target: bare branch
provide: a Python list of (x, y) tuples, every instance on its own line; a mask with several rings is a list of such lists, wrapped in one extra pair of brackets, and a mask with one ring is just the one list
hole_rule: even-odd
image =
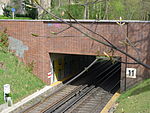
[(127, 43), (135, 50), (138, 57), (138, 60), (140, 60), (140, 54), (136, 47), (135, 46), (128, 38), (127, 36), (126, 39), (128, 42)]
[(69, 29), (70, 28), (72, 27), (70, 26), (60, 31), (55, 33), (55, 35), (57, 35)]
[[(93, 31), (88, 28), (87, 28), (77, 21), (75, 20), (77, 19), (74, 19), (75, 21), (76, 22), (81, 26), (87, 29), (95, 34), (96, 34), (104, 39), (107, 43), (101, 41), (97, 39), (96, 39), (93, 37), (89, 35), (85, 32), (80, 30), (80, 29), (73, 25), (71, 26), (75, 29), (89, 38), (106, 46), (114, 49), (127, 56), (138, 63), (139, 64), (149, 69), (150, 69), (150, 65), (144, 63), (140, 61), (134, 57), (124, 51), (122, 51), (122, 50), (118, 48), (110, 42), (104, 37)], [(37, 3), (41, 8), (55, 18), (64, 23), (70, 26), (70, 23), (69, 23), (63, 19), (57, 16), (51, 12), (49, 12), (42, 7), (39, 3)]]

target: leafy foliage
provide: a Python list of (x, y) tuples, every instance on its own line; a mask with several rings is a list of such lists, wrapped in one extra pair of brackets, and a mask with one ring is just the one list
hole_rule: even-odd
[(90, 4), (89, 7), (89, 19), (103, 19), (104, 18), (105, 10), (105, 6), (104, 2), (100, 2), (95, 4)]
[[(56, 14), (58, 16), (62, 18), (66, 19), (70, 18), (68, 14), (69, 12), (74, 18), (78, 19), (82, 19), (83, 17), (84, 7), (80, 5), (74, 4), (70, 5), (67, 5), (56, 8), (51, 9), (51, 12)], [(45, 19), (56, 19), (54, 18), (48, 14), (44, 12), (42, 17), (40, 18)], [(78, 10), (79, 9), (81, 10)]]
[(0, 32), (0, 47), (4, 46), (2, 47), (8, 47), (8, 35), (4, 32)]
[[(63, 2), (60, 0), (48, 0), (44, 1), (47, 3), (46, 1), (50, 2), (50, 6), (48, 6), (41, 1), (43, 0), (22, 0), (20, 1), (16, 0), (12, 0), (10, 4), (5, 7), (4, 8), (4, 15), (8, 17), (12, 16), (11, 15), (11, 9), (12, 7), (16, 8), (17, 11), (16, 12), (16, 16), (20, 16), (19, 12), (18, 14), (17, 12), (19, 8), (20, 10), (20, 7), (24, 7), (25, 11), (25, 13), (23, 16), (31, 17), (33, 19), (38, 19), (36, 18), (43, 19), (55, 19), (49, 15), (45, 12), (41, 11), (41, 9), (37, 7), (36, 7), (35, 3), (40, 4), (45, 8), (49, 8), (49, 11), (51, 11), (57, 15), (65, 19), (69, 19), (69, 15), (68, 17), (67, 13), (61, 14), (66, 11), (69, 12), (77, 19), (119, 19), (119, 17), (123, 17), (123, 19), (132, 20), (149, 20), (150, 18), (150, 9), (149, 4), (150, 6), (150, 1), (146, 0), (63, 0)], [(23, 2), (23, 3), (20, 2), (24, 1)]]
[(149, 20), (149, 16), (148, 16), (150, 13), (150, 7), (146, 6), (149, 5), (150, 5), (150, 2), (147, 2), (139, 0), (124, 0), (126, 1), (122, 0), (113, 0), (108, 3), (110, 3), (109, 6), (109, 19), (118, 19), (119, 17), (123, 17), (124, 19), (131, 20)]
[(8, 35), (6, 34), (6, 30), (2, 31), (0, 33), (0, 50), (4, 52), (7, 52), (8, 48)]
[[(61, 3), (60, 0), (52, 0), (51, 2), (51, 6), (50, 10), (57, 15), (65, 19), (68, 18), (69, 18), (66, 13), (63, 17), (61, 14), (62, 12), (67, 11), (68, 11), (77, 19), (84, 19), (84, 16), (86, 12), (87, 18), (87, 19), (119, 19), (119, 17), (123, 17), (123, 19), (132, 20), (149, 20), (150, 16), (150, 6), (149, 8), (150, 2), (145, 0), (144, 1), (138, 0), (102, 0), (95, 2), (92, 1), (94, 0), (70, 0), (70, 4), (65, 0), (63, 1), (65, 2)], [(44, 19), (54, 19), (45, 13), (42, 14), (45, 15), (41, 17)], [(69, 11), (68, 9), (68, 7), (70, 7)], [(85, 6), (87, 8), (85, 9)], [(106, 17), (107, 15), (107, 18)]]
[(11, 8), (15, 8), (16, 9), (15, 14), (17, 14), (22, 13), (20, 11), (24, 8), (20, 8), (22, 7), (21, 1), (22, 3), (22, 0), (17, 1), (19, 0), (11, 0), (9, 4), (8, 2), (8, 4), (4, 6), (3, 11), (4, 12), (3, 15), (9, 17), (13, 16), (12, 15), (12, 13)]
[(38, 10), (37, 9), (32, 2), (29, 1), (31, 0), (25, 0), (23, 1), (25, 6), (24, 5), (26, 12), (26, 16), (30, 17), (30, 18), (34, 19), (38, 18)]
[(11, 10), (12, 7), (8, 5), (4, 7), (3, 10), (3, 15), (9, 17), (12, 15)]
[(110, 10), (109, 14), (109, 18), (112, 19), (119, 19), (117, 18), (121, 17), (125, 18), (125, 12), (124, 14), (125, 10), (125, 7), (121, 0), (112, 0), (114, 1), (110, 2), (110, 8), (109, 12)]

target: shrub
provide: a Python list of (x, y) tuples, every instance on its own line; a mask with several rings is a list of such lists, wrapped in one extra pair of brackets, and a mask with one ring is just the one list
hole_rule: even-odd
[(8, 35), (6, 34), (6, 30), (5, 30), (1, 32), (0, 33), (0, 50), (3, 50), (1, 51), (6, 52), (8, 48), (8, 44), (9, 46), (8, 41)]
[(3, 10), (3, 15), (9, 17), (11, 17), (12, 14), (11, 9), (12, 7), (8, 5), (4, 7)]
[[(25, 15), (28, 17), (32, 18), (33, 19), (37, 19), (38, 17), (38, 11), (36, 7), (35, 7), (33, 3), (29, 3), (31, 2), (29, 0), (25, 0), (23, 1), (25, 5), (26, 6), (24, 6), (27, 14)], [(30, 7), (29, 8), (29, 6), (30, 6)]]

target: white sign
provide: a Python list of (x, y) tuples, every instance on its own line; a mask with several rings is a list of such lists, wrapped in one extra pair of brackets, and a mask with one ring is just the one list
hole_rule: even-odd
[(136, 78), (136, 69), (134, 68), (126, 68), (126, 76), (129, 78)]
[(5, 94), (9, 94), (10, 92), (10, 84), (5, 84), (4, 87), (4, 92)]

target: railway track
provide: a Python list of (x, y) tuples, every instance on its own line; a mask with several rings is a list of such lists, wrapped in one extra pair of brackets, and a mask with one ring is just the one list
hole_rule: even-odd
[(97, 63), (89, 69), (87, 73), (86, 73), (82, 76), (76, 80), (71, 82), (69, 85), (67, 85), (61, 89), (52, 94), (43, 100), (40, 101), (40, 102), (21, 111), (19, 112), (22, 113), (76, 113), (80, 112), (85, 113), (91, 113), (91, 112), (95, 113), (100, 112), (112, 96), (114, 94), (111, 94), (117, 90), (118, 89), (116, 89), (119, 83), (117, 80), (114, 84), (114, 82), (112, 82), (113, 77), (114, 74), (118, 73), (118, 72), (120, 68), (120, 64), (117, 62), (116, 61), (113, 65), (110, 61), (104, 61), (106, 62)]
[[(65, 112), (68, 113), (76, 113), (80, 112), (85, 113), (100, 113), (100, 112), (103, 108), (105, 106), (106, 102), (110, 101), (109, 100), (112, 96), (112, 94), (111, 94), (99, 87), (98, 88), (94, 88), (89, 94), (88, 92), (88, 96), (87, 94), (83, 99), (79, 101), (72, 107)], [(104, 97), (108, 96), (107, 97), (107, 98)]]

